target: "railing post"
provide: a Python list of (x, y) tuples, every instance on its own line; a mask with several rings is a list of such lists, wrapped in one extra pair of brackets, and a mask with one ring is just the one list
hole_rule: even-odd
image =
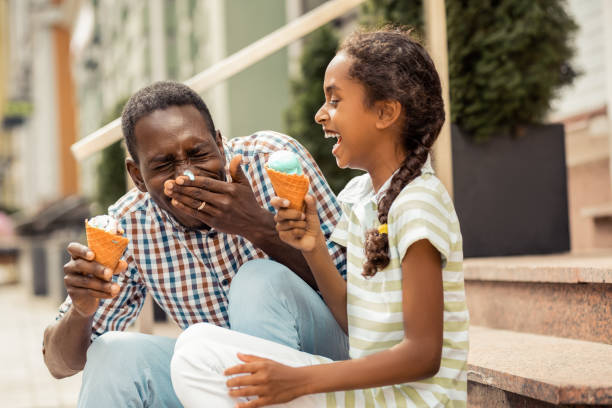
[(448, 190), (449, 194), (453, 197), (452, 149), (450, 126), (450, 108), (449, 85), (448, 56), (448, 52), (446, 28), (446, 13), (444, 0), (424, 0), (424, 17), (426, 28), (426, 35), (428, 48), (440, 77), (445, 108), (446, 115), (446, 119), (439, 136), (434, 146), (433, 154), (434, 156), (434, 165), (438, 176)]
[(605, 53), (605, 69), (607, 94), (606, 101), (607, 108), (608, 130), (609, 152), (609, 166), (611, 185), (612, 189), (612, 42), (611, 44), (612, 36), (612, 27), (609, 22), (612, 21), (612, 2), (602, 0), (604, 11), (603, 18)]

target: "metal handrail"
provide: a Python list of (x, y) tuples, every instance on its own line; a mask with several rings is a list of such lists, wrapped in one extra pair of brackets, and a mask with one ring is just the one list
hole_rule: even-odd
[[(331, 0), (318, 7), (233, 54), (184, 82), (197, 92), (201, 93), (222, 81), (238, 73), (294, 41), (306, 35), (364, 2), (366, 0)], [(121, 138), (121, 119), (118, 118), (100, 128), (71, 146), (71, 150), (76, 159), (80, 161), (110, 145)]]

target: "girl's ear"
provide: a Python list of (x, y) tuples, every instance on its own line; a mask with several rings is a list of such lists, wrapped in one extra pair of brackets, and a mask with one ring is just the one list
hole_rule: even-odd
[(402, 107), (400, 102), (396, 100), (386, 100), (382, 101), (375, 102), (375, 110), (377, 115), (376, 128), (380, 130), (386, 129), (395, 124), (399, 119), (402, 111)]

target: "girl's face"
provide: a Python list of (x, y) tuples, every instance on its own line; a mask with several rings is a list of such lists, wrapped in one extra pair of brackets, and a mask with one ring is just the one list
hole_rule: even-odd
[(376, 148), (376, 115), (373, 109), (367, 108), (365, 104), (366, 96), (364, 87), (358, 82), (350, 78), (349, 71), (352, 62), (350, 57), (341, 52), (334, 57), (328, 66), (325, 75), (324, 84), (325, 102), (317, 112), (315, 116), (315, 121), (322, 125), (326, 138), (333, 137), (337, 139), (337, 143), (333, 146), (332, 153), (336, 159), (337, 165), (341, 168), (347, 167), (365, 170), (371, 169), (373, 163), (377, 160), (375, 152)]

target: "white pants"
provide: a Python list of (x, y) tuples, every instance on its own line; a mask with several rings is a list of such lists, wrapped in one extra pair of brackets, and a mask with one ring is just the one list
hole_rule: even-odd
[[(289, 366), (303, 366), (319, 364), (333, 361), (326, 358), (305, 353), (280, 344), (206, 323), (200, 323), (190, 327), (181, 334), (176, 343), (171, 364), (171, 376), (174, 389), (179, 399), (185, 408), (202, 407), (233, 408), (236, 403), (247, 399), (230, 397), (226, 382), (228, 378), (223, 373), (225, 369), (243, 363), (237, 356), (238, 352), (270, 359)], [(309, 408), (325, 407), (326, 402), (325, 394), (314, 394), (300, 397), (288, 403), (273, 407)]]

